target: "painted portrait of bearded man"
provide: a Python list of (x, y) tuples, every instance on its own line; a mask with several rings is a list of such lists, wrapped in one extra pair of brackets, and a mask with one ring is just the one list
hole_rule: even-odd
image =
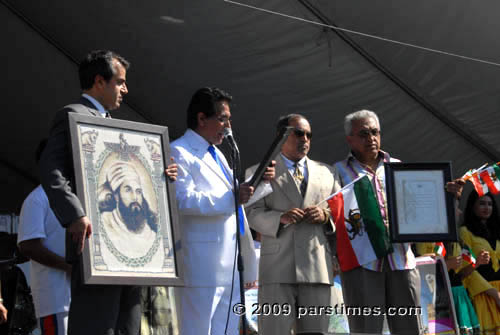
[(160, 226), (158, 222), (158, 215), (152, 209), (144, 194), (144, 188), (146, 184), (142, 179), (136, 164), (126, 161), (116, 160), (106, 169), (105, 180), (98, 190), (99, 198), (101, 252), (103, 260), (109, 270), (122, 271), (140, 268), (143, 273), (145, 269), (154, 273), (161, 270), (164, 258), (161, 235), (159, 233)]

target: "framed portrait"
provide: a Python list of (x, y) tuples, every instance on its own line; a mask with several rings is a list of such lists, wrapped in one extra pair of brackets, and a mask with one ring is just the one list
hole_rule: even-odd
[(389, 218), (391, 241), (396, 242), (424, 242), (457, 241), (457, 229), (455, 219), (454, 196), (445, 190), (445, 184), (451, 180), (451, 165), (448, 161), (444, 163), (385, 163), (387, 206), (387, 214)]
[(425, 256), (416, 258), (417, 270), (419, 271), (421, 287), (420, 294), (420, 303), (422, 322), (425, 328), (423, 333), (427, 335), (442, 334), (460, 334), (457, 323), (454, 303), (449, 279), (445, 262), (443, 258), (439, 256), (436, 258)]
[(92, 233), (86, 244), (82, 254), (83, 278), (85, 284), (157, 285), (172, 286), (183, 286), (183, 259), (181, 250), (180, 235), (174, 184), (167, 180), (165, 170), (170, 161), (170, 155), (168, 131), (167, 127), (120, 120), (87, 116), (74, 113), (69, 113), (69, 121), (75, 177), (76, 192), (92, 224)]

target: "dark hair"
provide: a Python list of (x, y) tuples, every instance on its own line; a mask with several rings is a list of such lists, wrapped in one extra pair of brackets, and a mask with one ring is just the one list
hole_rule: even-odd
[(228, 93), (220, 89), (216, 88), (205, 87), (197, 90), (192, 97), (189, 105), (187, 111), (187, 127), (192, 129), (196, 129), (198, 125), (198, 121), (197, 117), (200, 112), (205, 114), (207, 117), (211, 117), (217, 113), (217, 103), (221, 101), (225, 101), (229, 103), (232, 101), (232, 96)]
[(294, 113), (290, 114), (283, 116), (280, 117), (276, 126), (277, 127), (277, 131), (278, 133), (281, 129), (289, 126), (291, 121), (295, 119), (302, 119), (307, 120), (306, 117), (300, 114), (299, 114)]
[(482, 237), (488, 240), (493, 239), (500, 240), (500, 222), (498, 214), (498, 208), (496, 202), (491, 193), (487, 193), (483, 196), (488, 196), (492, 201), (492, 213), (486, 222), (486, 224), (481, 223), (480, 219), (476, 215), (474, 212), (474, 207), (475, 203), (479, 197), (478, 193), (476, 191), (472, 191), (469, 196), (467, 202), (464, 215), (464, 221), (465, 225), (470, 232), (477, 236)]
[(79, 76), (81, 89), (86, 90), (92, 88), (94, 84), (96, 75), (101, 75), (108, 83), (115, 73), (113, 62), (114, 58), (126, 69), (130, 68), (130, 63), (121, 56), (109, 50), (95, 50), (90, 52), (89, 52), (81, 62), (79, 66)]
[(38, 164), (41, 158), (41, 156), (47, 144), (48, 140), (47, 138), (43, 138), (39, 143), (36, 149), (35, 154), (36, 163)]

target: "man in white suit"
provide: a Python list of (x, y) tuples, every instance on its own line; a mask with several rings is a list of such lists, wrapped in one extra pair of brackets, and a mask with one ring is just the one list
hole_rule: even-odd
[[(215, 146), (221, 144), (224, 138), (224, 128), (231, 128), (229, 103), (233, 98), (224, 91), (214, 88), (201, 88), (193, 95), (187, 113), (188, 129), (182, 137), (172, 143), (172, 155), (178, 165), (178, 179), (176, 185), (176, 193), (183, 236), (185, 257), (185, 287), (179, 289), (182, 309), (181, 331), (183, 335), (215, 335), (224, 334), (227, 326), (227, 334), (238, 334), (238, 316), (231, 311), (233, 305), (239, 302), (239, 276), (235, 266), (236, 230), (236, 220), (232, 181), (232, 172), (224, 156)], [(252, 236), (242, 210), (244, 233), (241, 239), (241, 251), (245, 266), (244, 283), (255, 281), (256, 273), (255, 251), (253, 247)], [(253, 194), (253, 188), (243, 183), (239, 191), (240, 204), (246, 203)]]

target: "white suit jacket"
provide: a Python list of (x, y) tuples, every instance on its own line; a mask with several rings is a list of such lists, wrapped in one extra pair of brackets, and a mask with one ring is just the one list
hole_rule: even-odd
[[(233, 189), (220, 167), (207, 150), (210, 144), (202, 137), (189, 128), (183, 136), (171, 143), (172, 155), (179, 167), (176, 188), (177, 202), (179, 209), (181, 227), (184, 245), (186, 286), (199, 287), (226, 286), (231, 285), (236, 243), (236, 220), (234, 204)], [(245, 217), (245, 233), (241, 240), (245, 268), (244, 277), (244, 282), (249, 282), (255, 280), (257, 271), (255, 252), (249, 227)], [(228, 174), (232, 177), (232, 172), (223, 154), (217, 149), (215, 149)]]

